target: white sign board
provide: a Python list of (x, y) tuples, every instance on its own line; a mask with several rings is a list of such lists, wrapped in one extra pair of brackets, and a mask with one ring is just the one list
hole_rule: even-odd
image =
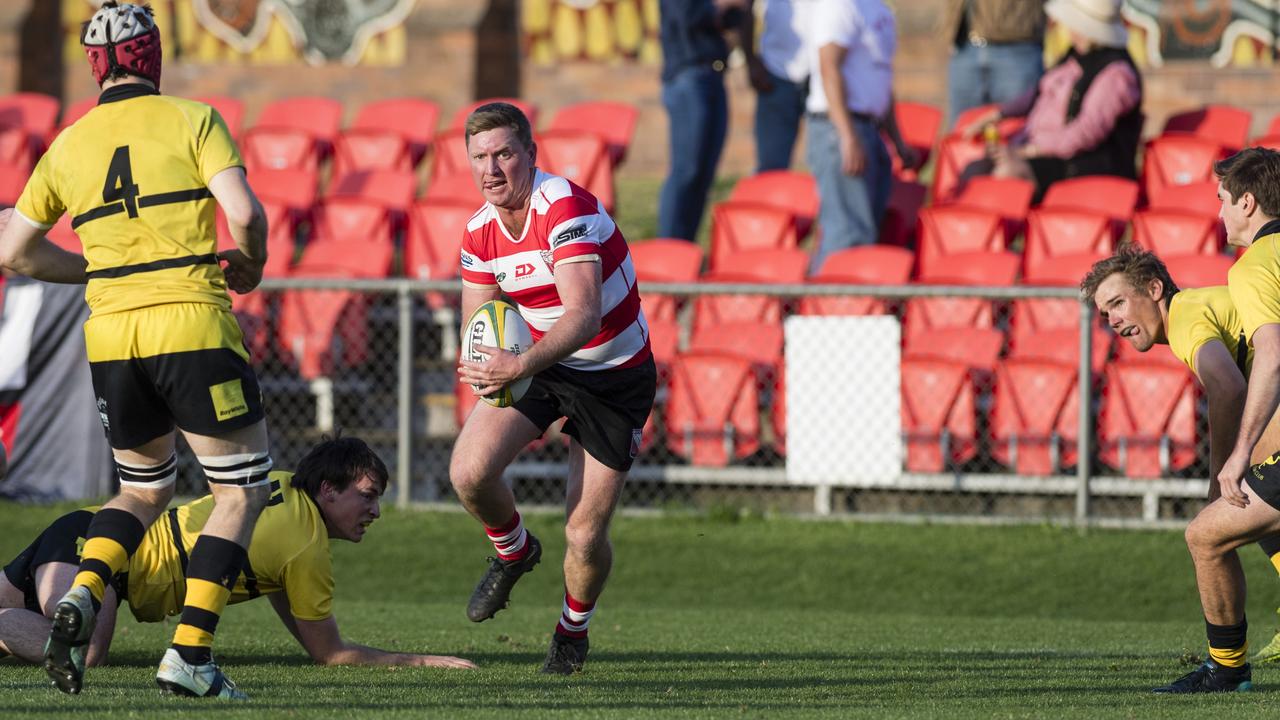
[(878, 483), (895, 481), (901, 474), (903, 454), (900, 408), (900, 321), (892, 316), (837, 317), (791, 316), (785, 322), (786, 404), (787, 439), (786, 474), (788, 482), (809, 485)]

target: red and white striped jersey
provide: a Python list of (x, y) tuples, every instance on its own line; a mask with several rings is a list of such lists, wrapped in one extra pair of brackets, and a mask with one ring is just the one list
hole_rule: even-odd
[(554, 281), (554, 268), (568, 262), (598, 261), (602, 265), (601, 329), (595, 337), (560, 363), (577, 370), (598, 371), (635, 366), (650, 357), (649, 330), (641, 309), (634, 268), (624, 236), (594, 196), (564, 178), (535, 170), (533, 189), (523, 235), (514, 240), (501, 222), (494, 205), (487, 203), (469, 221), (461, 248), (462, 282), (474, 287), (491, 288), (496, 285), (515, 302), (522, 316), (529, 325), (536, 343), (563, 314), (564, 309)]

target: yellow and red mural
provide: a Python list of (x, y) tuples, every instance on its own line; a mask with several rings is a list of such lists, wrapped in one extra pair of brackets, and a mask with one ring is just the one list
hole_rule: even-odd
[(522, 0), (522, 29), (525, 45), (525, 56), (536, 65), (548, 66), (570, 61), (589, 61), (605, 63), (634, 62), (655, 65), (662, 61), (658, 37), (659, 27), (659, 0)]

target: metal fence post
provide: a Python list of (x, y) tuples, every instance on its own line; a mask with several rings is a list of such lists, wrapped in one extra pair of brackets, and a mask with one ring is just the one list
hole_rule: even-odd
[(1078, 381), (1079, 407), (1077, 451), (1077, 475), (1078, 483), (1075, 510), (1075, 524), (1082, 526), (1088, 521), (1090, 513), (1090, 486), (1093, 424), (1091, 403), (1092, 399), (1092, 369), (1091, 365), (1092, 343), (1093, 308), (1089, 301), (1082, 299), (1080, 303), (1080, 347)]
[(398, 372), (397, 391), (398, 420), (397, 435), (397, 505), (402, 508), (409, 506), (411, 491), (412, 397), (412, 312), (413, 306), (409, 285), (401, 282), (397, 289), (399, 331), (397, 368)]

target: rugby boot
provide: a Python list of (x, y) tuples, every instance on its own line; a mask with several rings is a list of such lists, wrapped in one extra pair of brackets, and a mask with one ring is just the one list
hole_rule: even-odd
[(541, 672), (547, 674), (569, 675), (582, 671), (589, 646), (588, 637), (575, 638), (563, 635), (559, 633), (553, 633), (550, 647)]
[(54, 612), (50, 635), (44, 650), (44, 668), (54, 686), (66, 694), (79, 694), (82, 688), (87, 648), (93, 634), (96, 618), (90, 590), (84, 586), (75, 586), (59, 601)]
[(542, 550), (540, 543), (532, 533), (527, 534), (527, 553), (520, 560), (506, 561), (499, 558), (490, 558), (490, 566), (473, 592), (467, 608), (467, 617), (474, 622), (481, 622), (493, 617), (498, 611), (508, 606), (510, 592), (517, 581), (522, 575), (532, 570), (540, 561)]
[(195, 665), (186, 662), (175, 649), (169, 648), (163, 657), (156, 675), (156, 683), (168, 694), (189, 697), (209, 697), (227, 700), (248, 700), (247, 695), (236, 687), (235, 683), (225, 676), (216, 663), (212, 662)]
[(1155, 688), (1152, 692), (1164, 694), (1178, 694), (1224, 692), (1246, 692), (1252, 690), (1251, 675), (1251, 667), (1248, 663), (1238, 668), (1230, 668), (1219, 665), (1212, 660), (1207, 660), (1198, 668), (1165, 686)]

